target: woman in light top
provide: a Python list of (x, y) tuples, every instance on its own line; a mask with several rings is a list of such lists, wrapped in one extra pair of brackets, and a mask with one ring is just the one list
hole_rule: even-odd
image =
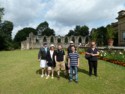
[(50, 46), (50, 49), (47, 53), (47, 57), (45, 58), (47, 58), (48, 72), (48, 76), (46, 78), (47, 80), (50, 76), (51, 73), (51, 77), (53, 80), (54, 76), (54, 69), (56, 65), (55, 64), (55, 53), (56, 53), (54, 49), (55, 47), (52, 43)]

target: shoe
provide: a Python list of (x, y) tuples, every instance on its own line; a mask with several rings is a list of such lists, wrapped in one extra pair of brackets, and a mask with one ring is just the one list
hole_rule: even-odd
[(78, 81), (75, 81), (75, 83), (78, 83)]
[(96, 78), (97, 76), (98, 78), (97, 74), (94, 74)]
[(73, 80), (75, 80), (75, 75), (73, 75)]
[(45, 78), (48, 79), (50, 76), (49, 75)]
[(45, 76), (42, 74), (41, 77), (42, 78)]
[(60, 76), (57, 76), (57, 79), (60, 80)]
[(89, 74), (90, 78), (92, 75), (93, 74)]
[(73, 82), (71, 81), (73, 80), (69, 80), (69, 83)]

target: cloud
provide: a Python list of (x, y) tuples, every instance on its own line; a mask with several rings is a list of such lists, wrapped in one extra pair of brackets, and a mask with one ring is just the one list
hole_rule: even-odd
[(123, 4), (125, 3), (125, 1), (123, 0), (116, 0), (113, 2), (112, 0), (112, 2), (108, 0), (78, 0), (74, 0), (67, 2), (67, 0), (53, 0), (54, 4), (52, 8), (48, 11), (45, 17), (47, 18), (45, 19), (48, 19), (52, 21), (56, 21), (58, 24), (58, 22), (61, 23), (66, 26), (68, 25), (83, 24), (89, 24), (91, 23), (96, 24), (96, 21), (98, 24), (98, 21), (102, 22), (102, 24), (106, 22), (106, 21), (110, 21), (114, 20), (117, 15), (117, 12), (122, 9), (125, 8)]
[(125, 1), (123, 0), (117, 0), (113, 1), (109, 0), (68, 0), (24, 0), (26, 1), (18, 0), (0, 0), (0, 2), (1, 6), (5, 8), (5, 14), (3, 20), (8, 20), (13, 22), (14, 23), (13, 38), (17, 31), (25, 27), (29, 27), (30, 26), (35, 27), (39, 24), (44, 21), (48, 21), (50, 25), (50, 27), (54, 29), (55, 30), (57, 35), (63, 35), (67, 34), (70, 29), (74, 29), (76, 25), (86, 25), (90, 27), (91, 28), (95, 27), (95, 28), (100, 26), (109, 24), (118, 20), (114, 19), (118, 16), (117, 12), (125, 9)]
[(14, 38), (14, 37), (18, 31), (24, 28), (25, 27), (31, 27), (35, 29), (38, 25), (37, 23), (31, 23), (31, 24), (20, 26), (22, 25), (15, 26), (12, 32), (12, 38)]
[(42, 16), (42, 9), (44, 9), (45, 4), (41, 2), (38, 0), (24, 0), (26, 1), (18, 0), (1, 0), (1, 2), (4, 8), (5, 8), (5, 12), (4, 19), (13, 21), (15, 25), (26, 25), (33, 22), (37, 19), (41, 18), (40, 15)]
[(50, 20), (49, 25), (50, 23), (49, 27), (52, 28), (54, 28), (56, 35), (60, 35), (65, 36), (69, 31), (70, 30), (74, 28), (76, 26), (67, 26), (69, 25), (65, 26), (59, 23), (51, 22)]

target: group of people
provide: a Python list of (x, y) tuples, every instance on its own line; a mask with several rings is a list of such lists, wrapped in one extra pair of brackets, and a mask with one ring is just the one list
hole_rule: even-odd
[[(67, 47), (67, 52), (66, 54), (62, 46), (63, 45), (58, 45), (57, 49), (55, 49), (55, 47), (52, 43), (49, 48), (47, 45), (47, 43), (44, 43), (42, 47), (40, 49), (38, 55), (38, 59), (40, 62), (40, 66), (42, 74), (41, 75), (42, 79), (45, 75), (46, 79), (49, 79), (51, 77), (53, 80), (54, 78), (54, 73), (56, 70), (57, 74), (57, 78), (60, 79), (60, 72), (62, 71), (64, 72), (64, 76), (69, 76), (69, 82), (72, 82), (73, 78), (77, 84), (78, 82), (78, 69), (80, 61), (79, 60), (79, 55), (73, 42), (74, 41), (70, 41), (70, 44), (68, 48)], [(92, 69), (94, 68), (94, 75), (97, 76), (97, 57), (99, 54), (97, 47), (96, 49), (96, 44), (93, 40), (91, 43), (90, 49), (89, 47), (87, 51), (86, 50), (86, 54), (85, 56), (88, 61), (89, 67), (89, 74), (91, 77), (92, 73)]]

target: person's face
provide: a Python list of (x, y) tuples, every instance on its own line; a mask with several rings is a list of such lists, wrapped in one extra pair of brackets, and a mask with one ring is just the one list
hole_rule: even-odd
[(47, 47), (47, 45), (44, 45), (44, 47)]
[(96, 46), (95, 42), (91, 42), (91, 47), (95, 47)]
[(73, 44), (74, 43), (70, 43), (71, 47)]
[(61, 44), (60, 46), (59, 44), (58, 49), (61, 50), (62, 48)]
[(54, 50), (54, 49), (53, 45), (51, 48), (50, 46), (50, 50)]
[(75, 47), (71, 47), (71, 49), (74, 53), (75, 50)]

